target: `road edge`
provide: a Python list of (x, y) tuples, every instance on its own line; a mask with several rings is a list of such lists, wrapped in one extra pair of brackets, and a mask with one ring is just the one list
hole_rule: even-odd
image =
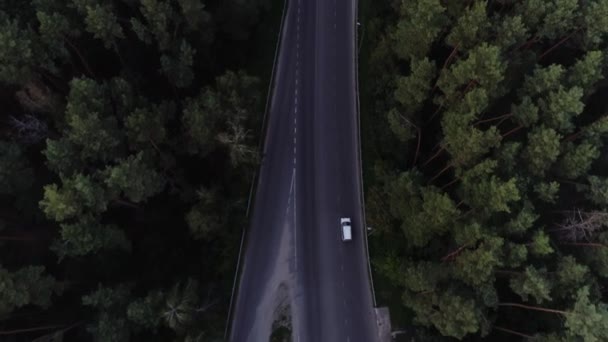
[[(267, 118), (275, 86), (275, 77), (277, 66), (277, 61), (282, 41), (282, 34), (288, 6), (290, 0), (283, 0), (283, 7), (278, 35), (273, 62), (273, 65), (269, 82), (265, 107), (260, 130), (261, 134), (258, 144), (258, 152), (260, 156), (260, 164), (257, 169), (261, 168), (266, 142)], [(233, 283), (228, 312), (223, 339), (227, 340), (232, 320), (232, 312), (237, 284), (240, 274), (242, 253), (246, 235), (248, 223), (243, 229), (242, 232), (239, 250)], [(255, 191), (258, 180), (258, 170), (255, 170), (252, 179), (248, 199), (246, 211), (247, 220), (249, 217), (253, 194)]]
[(359, 87), (359, 54), (358, 50), (359, 28), (359, 0), (353, 0), (354, 4), (355, 14), (354, 16), (355, 22), (353, 23), (355, 32), (354, 37), (354, 48), (355, 70), (355, 89), (356, 101), (357, 129), (358, 139), (357, 154), (359, 161), (360, 168), (359, 172), (360, 194), (360, 199), (362, 211), (362, 217), (363, 225), (362, 230), (365, 237), (364, 242), (368, 267), (368, 276), (370, 281), (373, 303), (374, 307), (377, 307), (377, 302), (375, 292), (369, 249), (366, 215), (364, 186), (363, 179), (363, 166), (362, 151), (361, 128), (360, 110)]

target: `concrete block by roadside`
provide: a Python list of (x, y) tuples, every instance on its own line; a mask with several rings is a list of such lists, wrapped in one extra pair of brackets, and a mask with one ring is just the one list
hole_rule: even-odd
[(379, 342), (392, 342), (391, 331), (391, 324), (389, 311), (388, 307), (378, 307), (374, 309), (378, 328)]

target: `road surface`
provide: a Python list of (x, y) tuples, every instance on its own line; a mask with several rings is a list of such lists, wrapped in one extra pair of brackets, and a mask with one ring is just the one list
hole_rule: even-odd
[[(264, 149), (252, 214), (242, 259), (242, 271), (233, 310), (230, 342), (266, 342), (281, 325), (290, 330), (294, 342), (376, 342), (378, 338), (365, 251), (365, 231), (362, 217), (358, 128), (356, 100), (355, 29), (355, 0), (288, 0), (275, 73), (275, 82), (270, 105)], [(351, 217), (353, 225), (353, 241), (341, 242), (339, 217)]]

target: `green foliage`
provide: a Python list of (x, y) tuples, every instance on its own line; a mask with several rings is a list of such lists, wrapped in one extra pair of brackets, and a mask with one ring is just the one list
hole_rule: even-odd
[(169, 2), (162, 0), (140, 0), (140, 11), (147, 25), (142, 24), (140, 21), (134, 18), (131, 21), (134, 30), (142, 41), (149, 41), (144, 35), (144, 31), (149, 31), (155, 39), (159, 47), (160, 51), (168, 50), (170, 46), (171, 42), (170, 25), (174, 19), (175, 14)]
[(46, 149), (42, 152), (46, 158), (48, 168), (52, 171), (63, 176), (70, 176), (82, 169), (83, 162), (80, 158), (79, 148), (68, 139), (64, 137), (57, 140), (47, 139), (46, 142)]
[(553, 248), (551, 247), (551, 243), (548, 235), (544, 231), (540, 230), (533, 235), (532, 241), (529, 246), (528, 245), (530, 254), (539, 256), (543, 256), (548, 255), (554, 252)]
[(57, 184), (52, 184), (44, 186), (44, 197), (40, 203), (40, 207), (48, 217), (56, 221), (63, 221), (67, 219), (80, 216), (85, 212), (99, 213), (104, 212), (107, 208), (108, 200), (105, 191), (101, 185), (94, 181), (91, 177), (80, 174), (79, 174), (64, 180), (60, 188)]
[(155, 332), (158, 327), (162, 318), (160, 314), (164, 304), (164, 296), (162, 292), (158, 291), (155, 291), (148, 294), (146, 297), (138, 299), (130, 303), (127, 308), (127, 316), (129, 320)]
[(152, 106), (148, 108), (137, 108), (125, 118), (125, 126), (130, 144), (133, 147), (150, 144), (163, 144), (167, 138), (167, 131), (165, 127), (167, 119), (167, 115), (170, 111), (169, 104), (164, 103), (158, 106)]
[(94, 337), (96, 342), (109, 341), (126, 342), (130, 340), (131, 336), (131, 330), (124, 315), (124, 307), (127, 303), (131, 290), (129, 286), (123, 285), (119, 285), (115, 287), (103, 287), (100, 283), (96, 291), (82, 297), (82, 304), (93, 308), (97, 310), (98, 316), (96, 321), (88, 326), (87, 329)]
[(172, 329), (178, 331), (182, 331), (193, 322), (196, 306), (198, 299), (197, 290), (198, 292), (198, 283), (191, 279), (190, 279), (183, 284), (176, 284), (169, 293), (166, 300), (166, 306), (163, 313), (163, 317), (167, 325)]
[[(577, 0), (421, 1), (375, 3), (366, 27), (374, 38), (362, 49), (361, 62), (375, 65), (361, 70), (364, 86), (361, 91), (364, 146), (364, 159), (370, 159), (384, 171), (367, 175), (368, 217), (379, 230), (370, 236), (371, 254), (382, 254), (375, 266), (382, 276), (384, 292), (378, 296), (398, 313), (402, 310), (392, 300), (399, 290), (406, 308), (413, 313), (413, 322), (424, 326), (423, 340), (512, 340), (525, 336), (544, 341), (605, 341), (605, 300), (600, 285), (608, 276), (608, 235), (605, 231), (608, 185), (605, 170), (608, 121), (602, 99), (605, 95), (608, 0)], [(408, 326), (408, 318), (397, 318), (398, 324)], [(459, 302), (460, 310), (450, 310), (450, 303)], [(413, 164), (403, 156), (415, 155)], [(585, 315), (591, 315), (590, 322), (582, 322)], [(576, 293), (583, 288), (590, 289), (586, 294)], [(528, 309), (525, 316), (515, 312)], [(555, 311), (564, 317), (556, 320)], [(395, 136), (386, 139), (387, 131)]]
[(400, 19), (394, 28), (391, 37), (395, 44), (396, 55), (405, 60), (424, 57), (430, 49), (432, 43), (439, 35), (443, 28), (447, 24), (447, 19), (444, 13), (445, 9), (439, 0), (418, 0), (412, 3), (408, 3), (402, 2), (400, 9)]
[(596, 205), (603, 207), (608, 206), (608, 179), (592, 175), (587, 178), (589, 185), (586, 189), (585, 194), (586, 198)]
[(534, 175), (539, 176), (543, 176), (556, 160), (560, 152), (560, 139), (561, 137), (554, 129), (545, 127), (537, 127), (528, 134), (528, 143), (523, 153), (523, 157), (526, 161), (529, 171)]
[(217, 203), (219, 194), (204, 188), (200, 188), (197, 194), (199, 201), (186, 215), (186, 221), (192, 235), (196, 238), (203, 238), (211, 236), (214, 233), (219, 231), (221, 227), (221, 220), (218, 211), (219, 210)]
[[(591, 248), (583, 250), (583, 255), (586, 261), (592, 270), (599, 276), (603, 278), (608, 278), (608, 248), (603, 247), (599, 248)], [(597, 238), (598, 243), (605, 245), (608, 245), (608, 232), (601, 232)]]
[(519, 192), (515, 183), (515, 179), (511, 179), (506, 182), (501, 181), (499, 178), (492, 174), (497, 164), (495, 161), (489, 159), (472, 168), (463, 174), (462, 179), (462, 199), (471, 207), (488, 213), (503, 212), (510, 212), (509, 203), (520, 200)]
[(513, 105), (511, 111), (515, 119), (520, 125), (525, 127), (529, 127), (533, 125), (538, 121), (539, 117), (539, 110), (537, 106), (533, 102), (530, 97), (524, 96), (521, 103), (518, 105)]
[(421, 263), (416, 263), (405, 268), (402, 272), (404, 274), (403, 281), (406, 288), (413, 292), (419, 292), (434, 291), (440, 282), (448, 279), (449, 275), (448, 268), (441, 264), (429, 262), (419, 262)]
[(457, 89), (461, 87), (466, 87), (471, 81), (475, 81), (477, 87), (484, 89), (489, 97), (495, 96), (499, 88), (500, 82), (503, 80), (506, 67), (500, 55), (500, 50), (498, 47), (484, 43), (470, 50), (467, 58), (456, 62), (448, 71), (441, 74), (438, 81), (438, 86), (444, 93), (448, 100), (455, 98)]
[(561, 290), (557, 293), (570, 295), (571, 294), (575, 294), (576, 290), (582, 287), (582, 285), (589, 282), (590, 269), (586, 266), (578, 263), (574, 257), (570, 256), (565, 256), (559, 260), (556, 273), (556, 280), (557, 286)]
[(76, 7), (78, 11), (85, 15), (86, 30), (94, 35), (95, 38), (102, 40), (106, 48), (112, 47), (115, 43), (116, 39), (120, 39), (125, 38), (122, 28), (118, 22), (118, 19), (110, 5), (103, 5), (90, 3), (86, 3), (82, 1), (75, 1)]
[(107, 87), (87, 78), (73, 79), (70, 85), (70, 92), (66, 109), (66, 117), (69, 127), (67, 136), (70, 141), (81, 148), (81, 154), (83, 159), (104, 160), (109, 160), (117, 154), (122, 141), (122, 134), (119, 128), (116, 118), (108, 114), (111, 105), (107, 97)]
[(577, 145), (572, 144), (568, 144), (565, 146), (565, 150), (559, 160), (557, 166), (557, 170), (560, 175), (568, 179), (575, 179), (585, 175), (589, 171), (594, 160), (600, 156), (600, 152), (598, 147), (588, 142), (583, 142)]
[(603, 44), (608, 33), (608, 1), (604, 0), (596, 0), (594, 1), (590, 1), (588, 5), (584, 9), (582, 17), (586, 28), (584, 36), (584, 43), (591, 48), (595, 48)]
[[(219, 279), (234, 267), (240, 228), (245, 221), (243, 205), (253, 169), (257, 166), (260, 121), (263, 108), (260, 78), (266, 78), (267, 60), (274, 50), (281, 5), (266, 1), (138, 0), (116, 1), (84, 0), (0, 1), (0, 97), (5, 114), (0, 135), (1, 254), (0, 283), (0, 314), (5, 318), (5, 331), (18, 331), (16, 339), (69, 339), (99, 341), (217, 341), (222, 335), (229, 284)], [(197, 282), (218, 297), (199, 303)], [(175, 285), (175, 279), (192, 279)], [(196, 189), (209, 189), (197, 195)]]
[(541, 114), (544, 118), (544, 121), (548, 127), (553, 128), (559, 131), (563, 131), (567, 132), (572, 131), (574, 127), (571, 121), (576, 116), (582, 113), (584, 105), (581, 101), (583, 94), (583, 90), (577, 87), (573, 87), (568, 90), (566, 90), (560, 87), (557, 91), (552, 91), (538, 101)]
[(578, 0), (553, 0), (547, 2), (546, 12), (543, 19), (543, 23), (539, 31), (539, 34), (550, 39), (556, 39), (570, 31), (575, 25), (575, 21), (578, 8)]
[[(207, 153), (213, 142), (224, 127), (240, 126), (243, 119), (253, 117), (260, 100), (260, 95), (257, 87), (259, 82), (257, 78), (249, 76), (243, 72), (236, 73), (229, 72), (217, 78), (215, 88), (206, 88), (195, 98), (189, 99), (185, 105), (182, 123), (192, 143), (189, 148), (203, 154)], [(235, 142), (242, 143), (238, 138)]]
[(491, 148), (499, 146), (501, 138), (499, 133), (494, 126), (487, 130), (483, 131), (472, 126), (467, 123), (470, 119), (460, 113), (450, 112), (445, 114), (442, 120), (442, 127), (445, 135), (444, 142), (444, 147), (452, 155), (453, 163), (457, 166), (466, 166), (476, 162), (478, 158), (489, 152)]
[(514, 15), (516, 16), (507, 17), (502, 19), (499, 24), (500, 25), (497, 30), (497, 40), (498, 46), (500, 46), (502, 50), (506, 50), (514, 45), (523, 43), (528, 35), (528, 29), (524, 23), (521, 15)]
[(459, 17), (451, 32), (446, 38), (447, 45), (457, 46), (462, 50), (467, 50), (474, 46), (481, 41), (485, 40), (490, 24), (486, 11), (487, 3), (486, 1), (474, 1), (472, 5), (466, 9), (463, 15)]
[(451, 291), (447, 292), (439, 293), (434, 292), (430, 294), (418, 295), (414, 294), (410, 295), (404, 295), (404, 303), (413, 310), (416, 314), (415, 322), (427, 326), (434, 326), (442, 335), (454, 337), (460, 339), (470, 333), (478, 332), (480, 323), (474, 300), (459, 296)]
[(10, 142), (0, 141), (0, 194), (4, 194), (17, 195), (31, 187), (34, 180), (33, 168), (31, 168), (22, 148), (18, 144)]
[(6, 269), (0, 266), (0, 315), (7, 315), (17, 308), (29, 305), (35, 305), (44, 308), (50, 307), (52, 295), (61, 292), (61, 285), (50, 275), (45, 275), (45, 268), (42, 266), (28, 266), (20, 269), (14, 272), (10, 272)]
[(606, 340), (608, 337), (608, 306), (603, 303), (595, 304), (590, 301), (589, 296), (589, 287), (583, 287), (577, 291), (576, 302), (572, 310), (566, 314), (566, 321), (564, 324), (567, 330), (566, 336), (570, 339), (583, 339), (584, 341), (595, 342)]
[(61, 224), (61, 232), (60, 230), (61, 239), (54, 244), (51, 248), (58, 254), (60, 261), (66, 257), (77, 257), (86, 255), (96, 253), (102, 250), (130, 250), (131, 244), (123, 232), (113, 225), (106, 225), (102, 224), (95, 218), (89, 215), (79, 217), (78, 222), (71, 224)]
[(544, 301), (551, 301), (551, 297), (550, 294), (552, 286), (552, 282), (548, 278), (547, 271), (544, 269), (537, 269), (532, 266), (528, 266), (522, 274), (512, 278), (509, 284), (512, 290), (521, 297), (523, 301), (529, 301), (529, 297), (533, 297), (536, 303), (541, 303)]
[(0, 50), (0, 82), (11, 84), (21, 84), (27, 82), (33, 75), (33, 67), (36, 60), (35, 49), (32, 34), (29, 30), (24, 29), (20, 26), (18, 21), (9, 17), (6, 13), (0, 11), (0, 46), (3, 46)]
[(538, 196), (540, 200), (541, 200), (547, 203), (554, 203), (556, 202), (560, 186), (559, 182), (552, 181), (554, 182), (540, 182), (535, 185), (534, 190)]
[(533, 206), (530, 202), (526, 201), (520, 211), (512, 216), (511, 220), (507, 222), (506, 227), (506, 231), (511, 234), (519, 235), (523, 233), (532, 227), (539, 216), (534, 210)]
[(495, 237), (487, 237), (475, 249), (463, 251), (456, 259), (453, 271), (454, 277), (472, 286), (478, 286), (493, 281), (494, 269), (503, 264), (502, 246), (504, 242), (503, 239)]
[(166, 181), (160, 173), (149, 166), (145, 160), (143, 152), (140, 152), (136, 155), (132, 155), (121, 161), (115, 166), (109, 166), (103, 172), (104, 181), (111, 193), (116, 194), (113, 197), (122, 195), (131, 201), (137, 203), (144, 202), (149, 198), (159, 193), (164, 189)]
[(194, 78), (194, 74), (192, 70), (193, 59), (196, 52), (186, 40), (182, 40), (179, 51), (176, 56), (164, 55), (161, 58), (161, 68), (163, 72), (171, 82), (174, 85), (179, 88), (186, 88), (190, 86)]
[(591, 93), (594, 86), (598, 81), (604, 78), (603, 73), (603, 64), (604, 54), (600, 51), (589, 51), (583, 58), (578, 60), (568, 71), (568, 76), (567, 80), (569, 85), (572, 87), (580, 87), (587, 94)]
[(405, 173), (400, 175), (388, 185), (390, 190), (389, 196), (391, 205), (390, 208), (391, 213), (401, 222), (401, 228), (408, 242), (415, 246), (424, 246), (431, 239), (448, 231), (453, 217), (457, 215), (459, 212), (452, 200), (447, 195), (442, 193), (433, 187), (421, 188), (415, 185), (414, 180), (415, 175), (409, 173)]
[(563, 66), (555, 64), (552, 64), (545, 68), (540, 67), (536, 67), (531, 75), (526, 75), (524, 83), (521, 91), (524, 96), (537, 97), (537, 96), (544, 95), (551, 91), (559, 89), (566, 72)]
[(511, 243), (507, 243), (505, 247), (507, 248), (505, 265), (512, 268), (517, 268), (521, 266), (527, 259), (528, 255), (528, 251), (525, 245)]
[(412, 60), (410, 65), (411, 71), (410, 75), (406, 77), (398, 77), (396, 82), (397, 88), (395, 91), (395, 100), (402, 105), (403, 111), (407, 114), (411, 114), (420, 110), (427, 99), (431, 88), (431, 83), (437, 73), (435, 64), (427, 58)]

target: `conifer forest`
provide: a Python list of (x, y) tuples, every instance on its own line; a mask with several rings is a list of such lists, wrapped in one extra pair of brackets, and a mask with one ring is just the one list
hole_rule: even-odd
[[(260, 161), (259, 144), (264, 135), (263, 122), (284, 0), (0, 0), (0, 341), (191, 342), (223, 342), (242, 233), (248, 222), (249, 196)], [(608, 342), (608, 0), (359, 0), (359, 60), (363, 172), (372, 271), (378, 304), (389, 307), (396, 341), (497, 341)]]
[(365, 137), (363, 141), (368, 223), (376, 230), (371, 234), (372, 258), (380, 301), (390, 305), (394, 328), (416, 327), (416, 341), (602, 341), (608, 341), (608, 163), (607, 132), (608, 0), (490, 0), (486, 1), (398, 0), (368, 3), (365, 55), (360, 68), (367, 68), (363, 95)]

